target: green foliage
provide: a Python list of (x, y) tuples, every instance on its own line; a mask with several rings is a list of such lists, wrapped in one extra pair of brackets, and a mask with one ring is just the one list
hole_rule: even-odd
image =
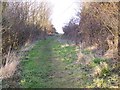
[(100, 64), (100, 62), (105, 62), (107, 60), (100, 58), (96, 58), (92, 61), (96, 64)]
[(100, 76), (106, 76), (110, 74), (110, 72), (109, 68), (103, 68), (100, 74)]
[(75, 48), (76, 47), (68, 46), (60, 49), (62, 50), (58, 52), (61, 57), (61, 60), (66, 63), (72, 63), (75, 59), (76, 61), (76, 54), (75, 50), (74, 52)]

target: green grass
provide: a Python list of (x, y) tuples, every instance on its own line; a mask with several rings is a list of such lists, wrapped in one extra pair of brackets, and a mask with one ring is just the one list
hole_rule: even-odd
[(29, 57), (29, 61), (27, 60), (28, 61), (24, 60), (22, 62), (22, 77), (21, 82), (20, 82), (22, 87), (30, 87), (30, 88), (34, 87), (38, 88), (36, 87), (49, 87), (49, 84), (45, 82), (47, 81), (50, 81), (49, 74), (51, 73), (52, 69), (53, 68), (51, 64), (50, 57), (51, 52), (50, 49), (51, 49), (49, 45), (49, 47), (47, 46), (46, 48), (46, 45), (50, 44), (50, 40), (52, 39), (44, 41), (39, 41), (33, 49), (29, 52), (27, 57)]
[(100, 64), (100, 62), (105, 62), (107, 60), (100, 58), (96, 58), (92, 61), (96, 64)]
[[(64, 70), (66, 66), (73, 62), (76, 58), (75, 47), (71, 46), (63, 47), (60, 46), (64, 44), (62, 44), (56, 41), (52, 38), (50, 38), (46, 40), (41, 40), (38, 42), (36, 44), (28, 53), (26, 57), (27, 57), (27, 61), (24, 57), (21, 63), (22, 69), (22, 74), (21, 81), (20, 83), (21, 87), (28, 88), (44, 88), (57, 87), (61, 87), (63, 83), (62, 82), (61, 80), (64, 80), (64, 77), (63, 79), (57, 78), (52, 79), (52, 75), (54, 71), (59, 71), (57, 72)], [(61, 64), (59, 67), (55, 66), (55, 63)], [(59, 59), (59, 61), (55, 60), (58, 59)], [(67, 81), (64, 83), (67, 84)]]
[(76, 54), (75, 50), (74, 52), (75, 48), (76, 47), (68, 46), (60, 49), (62, 50), (57, 52), (59, 53), (61, 59), (63, 59), (61, 60), (68, 64), (74, 62), (72, 61), (76, 60), (76, 56), (77, 58)]

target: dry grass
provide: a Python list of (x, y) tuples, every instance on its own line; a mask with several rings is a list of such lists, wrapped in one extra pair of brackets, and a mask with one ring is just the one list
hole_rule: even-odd
[(20, 51), (19, 50), (19, 54), (15, 55), (17, 54), (15, 52), (11, 52), (11, 46), (9, 49), (8, 54), (7, 54), (3, 57), (6, 59), (6, 63), (5, 66), (0, 67), (0, 79), (3, 79), (8, 78), (14, 75), (15, 72), (17, 68), (18, 63), (19, 65), (20, 60), (23, 55), (24, 54), (26, 53), (23, 53), (29, 50), (33, 47), (33, 43), (32, 45), (29, 45), (22, 47)]
[(3, 79), (11, 77), (15, 72), (16, 70), (16, 68), (19, 63), (19, 58), (21, 57), (15, 56), (17, 55), (13, 52), (11, 53), (9, 52), (6, 56), (5, 54), (6, 63), (4, 67), (3, 65), (0, 69), (0, 79)]
[(91, 51), (94, 50), (98, 48), (98, 44), (93, 44), (95, 45), (89, 46), (86, 48), (84, 49), (89, 50)]

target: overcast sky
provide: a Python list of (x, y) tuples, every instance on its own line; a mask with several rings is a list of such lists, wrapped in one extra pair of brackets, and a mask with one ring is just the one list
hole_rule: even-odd
[(53, 4), (53, 10), (51, 18), (52, 18), (52, 22), (59, 33), (63, 33), (62, 28), (65, 24), (65, 23), (70, 22), (68, 21), (72, 18), (70, 17), (74, 17), (76, 13), (76, 11), (78, 8), (78, 1), (81, 1), (79, 0), (48, 0), (52, 2), (51, 3)]

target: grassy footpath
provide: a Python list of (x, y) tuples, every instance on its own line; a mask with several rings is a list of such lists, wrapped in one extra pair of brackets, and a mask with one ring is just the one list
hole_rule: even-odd
[[(83, 56), (78, 63), (76, 63), (78, 58), (77, 55), (77, 51), (75, 50), (78, 50), (76, 46), (67, 45), (64, 43), (59, 43), (55, 37), (50, 37), (49, 39), (43, 40), (38, 41), (35, 45), (27, 54), (28, 55), (24, 57), (21, 63), (22, 71), (21, 79), (20, 83), (21, 87), (28, 88), (83, 88), (106, 87), (113, 87), (111, 88), (117, 87), (118, 80), (117, 78), (118, 76), (119, 75), (110, 73), (110, 69), (107, 64), (105, 59), (99, 58), (95, 58), (92, 52), (88, 50), (83, 50), (80, 52), (84, 55)], [(87, 64), (85, 63), (90, 62)], [(95, 73), (95, 77), (94, 75)]]
[(50, 81), (49, 77), (48, 77), (51, 72), (52, 68), (51, 62), (50, 58), (51, 60), (52, 51), (51, 53), (50, 42), (52, 40), (48, 40), (44, 41), (41, 41), (37, 42), (36, 46), (31, 50), (22, 62), (22, 78), (21, 83), (22, 87), (47, 87), (47, 85), (49, 86), (47, 82), (45, 81)]
[(27, 56), (23, 59), (21, 63), (22, 69), (22, 78), (20, 83), (21, 85), (21, 87), (34, 87), (39, 88), (39, 87), (43, 88), (52, 87), (62, 87), (61, 84), (67, 84), (67, 81), (63, 82), (62, 81), (63, 79), (67, 79), (63, 76), (65, 76), (66, 72), (61, 72), (68, 68), (65, 66), (73, 62), (75, 59), (76, 58), (75, 47), (71, 46), (64, 47), (64, 44), (62, 48), (62, 44), (56, 41), (52, 38), (49, 38), (49, 39), (37, 42), (37, 43), (32, 50), (28, 52)]

